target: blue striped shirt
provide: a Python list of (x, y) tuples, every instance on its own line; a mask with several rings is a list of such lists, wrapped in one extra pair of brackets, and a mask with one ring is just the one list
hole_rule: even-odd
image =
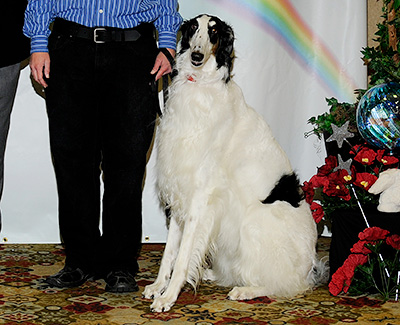
[(102, 27), (133, 28), (143, 22), (152, 22), (158, 31), (159, 35), (159, 47), (176, 49), (176, 35), (182, 21), (182, 18), (177, 11), (177, 0), (29, 0), (25, 14), (25, 22), (23, 30), (25, 35), (31, 38), (31, 53), (36, 52), (47, 52), (48, 37), (50, 34), (49, 25), (57, 17), (83, 25), (90, 27)]

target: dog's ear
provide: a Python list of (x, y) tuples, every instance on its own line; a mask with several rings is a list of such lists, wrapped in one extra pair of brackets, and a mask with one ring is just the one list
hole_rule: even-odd
[(180, 28), (181, 32), (181, 48), (183, 49), (185, 48), (186, 50), (189, 46), (189, 40), (188, 31), (190, 27), (190, 21), (186, 20), (187, 21), (184, 21)]
[(232, 68), (232, 62), (234, 58), (233, 52), (234, 48), (234, 33), (232, 27), (226, 23), (220, 20), (219, 43), (218, 48), (216, 52), (216, 58), (218, 69), (222, 66), (227, 66), (230, 72)]
[(226, 23), (222, 21), (221, 20), (222, 29), (221, 36), (222, 48), (224, 48), (227, 54), (230, 56), (232, 55), (233, 51), (234, 37), (234, 33), (232, 27)]

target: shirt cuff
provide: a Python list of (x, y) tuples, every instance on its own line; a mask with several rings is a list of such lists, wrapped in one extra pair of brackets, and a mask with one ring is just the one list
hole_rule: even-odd
[(175, 50), (176, 50), (177, 44), (176, 46), (177, 40), (177, 38), (176, 33), (167, 31), (163, 31), (159, 32), (159, 37), (158, 44), (159, 48), (169, 48)]
[(42, 35), (38, 35), (31, 38), (31, 54), (37, 52), (48, 52), (48, 40), (47, 36)]

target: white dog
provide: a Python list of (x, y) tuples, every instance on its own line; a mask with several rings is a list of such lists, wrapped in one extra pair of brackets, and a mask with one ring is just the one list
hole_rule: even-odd
[(168, 239), (157, 279), (153, 284), (146, 287), (142, 295), (147, 298), (155, 298), (150, 309), (157, 312), (168, 311), (175, 302), (184, 284), (188, 282), (195, 287), (202, 278), (214, 281), (218, 285), (235, 287), (230, 292), (228, 298), (234, 300), (244, 300), (261, 296), (278, 297), (291, 297), (311, 289), (316, 283), (316, 276), (322, 265), (316, 258), (317, 231), (309, 207), (303, 200), (298, 181), (284, 152), (272, 135), (270, 129), (261, 116), (246, 104), (240, 89), (230, 78), (233, 56), (233, 31), (228, 25), (216, 17), (201, 15), (183, 24), (181, 42), (176, 64), (177, 73), (170, 88), (170, 95), (158, 129), (157, 183), (161, 200), (171, 212)]

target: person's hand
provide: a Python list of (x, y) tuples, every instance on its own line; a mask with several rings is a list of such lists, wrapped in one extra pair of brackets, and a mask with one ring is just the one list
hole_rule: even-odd
[[(160, 52), (156, 58), (155, 63), (151, 72), (152, 75), (156, 74), (155, 79), (156, 81), (160, 78), (165, 74), (172, 72), (172, 68), (170, 63), (165, 55), (161, 52)], [(175, 50), (171, 49), (166, 49), (171, 53), (172, 57), (175, 57)]]
[(41, 85), (46, 88), (48, 86), (44, 78), (50, 78), (50, 58), (49, 53), (45, 52), (35, 52), (37, 53), (32, 53), (30, 59), (30, 66), (32, 75), (35, 81), (39, 83)]

